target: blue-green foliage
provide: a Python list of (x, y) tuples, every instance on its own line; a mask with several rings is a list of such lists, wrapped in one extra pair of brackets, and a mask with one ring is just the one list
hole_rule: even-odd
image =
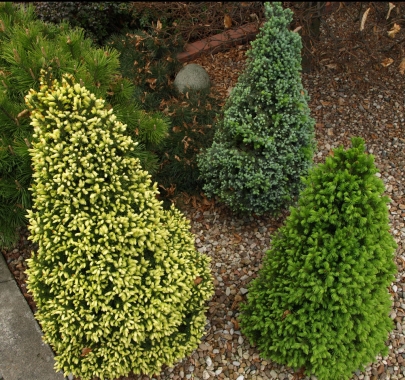
[(243, 333), (256, 343), (263, 356), (295, 368), (305, 367), (306, 374), (314, 374), (321, 380), (333, 380), (348, 379), (354, 371), (373, 361), (378, 353), (387, 354), (387, 348), (384, 343), (394, 324), (389, 317), (391, 302), (387, 288), (394, 279), (396, 267), (392, 258), (396, 245), (389, 231), (387, 203), (389, 199), (383, 195), (384, 187), (382, 180), (375, 176), (377, 169), (374, 164), (374, 157), (364, 153), (364, 141), (359, 138), (352, 138), (353, 147), (346, 151), (341, 147), (334, 151), (334, 156), (329, 156), (325, 163), (311, 170), (297, 207), (292, 209), (285, 225), (274, 238), (258, 277), (250, 284), (247, 303), (243, 305), (240, 320)]
[(301, 65), (300, 53), (302, 45), (300, 36), (288, 29), (293, 13), (287, 9), (283, 9), (281, 3), (265, 3), (266, 21), (257, 38), (252, 44), (252, 49), (247, 53), (249, 57), (246, 70), (240, 77), (227, 102), (223, 116), (219, 123), (212, 147), (199, 157), (201, 176), (205, 182), (204, 190), (208, 196), (216, 195), (234, 210), (259, 213), (267, 212), (276, 214), (290, 203), (298, 193), (302, 186), (300, 177), (306, 175), (312, 159), (314, 147), (313, 132), (314, 123), (307, 104), (308, 96), (303, 88), (300, 75)]

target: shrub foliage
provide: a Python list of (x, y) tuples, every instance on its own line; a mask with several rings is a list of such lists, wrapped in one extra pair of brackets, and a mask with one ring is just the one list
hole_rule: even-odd
[(373, 361), (378, 353), (387, 354), (387, 347), (383, 344), (394, 325), (389, 317), (391, 302), (387, 288), (393, 280), (396, 269), (393, 259), (396, 244), (389, 232), (387, 203), (389, 199), (383, 195), (384, 187), (382, 180), (375, 176), (377, 169), (374, 164), (374, 157), (364, 153), (364, 141), (359, 138), (352, 138), (352, 148), (345, 151), (342, 147), (334, 150), (334, 156), (329, 156), (325, 163), (311, 170), (306, 183), (307, 187), (300, 195), (298, 206), (292, 209), (285, 225), (273, 240), (271, 249), (266, 254), (263, 266), (258, 276), (250, 285), (247, 304), (242, 305), (240, 320), (243, 332), (257, 345), (263, 356), (295, 368), (304, 367), (307, 375), (314, 374), (321, 380), (348, 379), (354, 371)]
[(156, 198), (157, 193), (156, 184), (152, 186), (149, 173), (142, 170), (138, 160), (129, 154), (136, 145), (130, 137), (125, 135), (125, 126), (105, 107), (103, 101), (74, 81), (73, 75), (64, 75), (61, 86), (56, 80), (44, 79), (39, 91), (31, 90), (26, 99), (32, 113), (31, 118), (34, 131), (31, 153), (34, 167), (33, 208), (29, 213), (31, 239), (39, 244), (38, 252), (29, 260), (28, 287), (38, 306), (36, 317), (42, 326), (45, 338), (57, 353), (56, 360), (57, 368), (86, 380), (94, 377), (115, 378), (130, 372), (149, 374), (159, 372), (163, 364), (171, 365), (196, 348), (204, 330), (205, 320), (205, 302), (212, 294), (212, 284), (208, 257), (197, 252), (188, 222), (174, 206), (167, 212)]
[(147, 114), (140, 110), (133, 96), (135, 89), (133, 84), (127, 79), (122, 78), (119, 71), (119, 53), (113, 48), (98, 49), (93, 46), (91, 40), (84, 38), (84, 32), (80, 29), (72, 29), (65, 23), (55, 25), (36, 20), (33, 6), (29, 4), (24, 8), (15, 7), (11, 2), (0, 4), (0, 227), (0, 245), (12, 245), (16, 239), (16, 227), (26, 224), (25, 209), (31, 207), (31, 197), (28, 190), (32, 176), (31, 164), (28, 149), (30, 145), (32, 129), (29, 123), (29, 114), (24, 101), (24, 96), (30, 88), (38, 90), (40, 70), (52, 67), (54, 78), (60, 78), (63, 73), (71, 73), (98, 97), (105, 99), (109, 105), (114, 107), (115, 114), (119, 120), (128, 125), (127, 133), (141, 143), (133, 154), (140, 158), (144, 169), (152, 171), (157, 168), (157, 158), (152, 152), (161, 142), (165, 136), (168, 128), (167, 119), (158, 114)]
[(58, 24), (62, 22), (67, 22), (73, 27), (79, 27), (84, 29), (87, 37), (91, 38), (96, 43), (101, 44), (113, 33), (118, 33), (123, 31), (130, 27), (133, 17), (130, 3), (120, 2), (34, 2), (36, 15), (43, 21)]
[(179, 192), (193, 193), (200, 191), (202, 186), (197, 165), (196, 158), (201, 149), (205, 149), (212, 145), (213, 135), (213, 122), (219, 107), (216, 100), (209, 91), (199, 91), (191, 90), (185, 94), (178, 93), (173, 84), (177, 72), (181, 69), (182, 65), (177, 58), (177, 53), (182, 51), (182, 44), (180, 39), (175, 36), (169, 39), (164, 39), (162, 30), (152, 30), (148, 32), (138, 30), (124, 35), (114, 35), (107, 43), (120, 52), (121, 71), (123, 76), (131, 80), (136, 89), (136, 96), (145, 111), (152, 112), (158, 109), (170, 120), (170, 127), (166, 138), (154, 151), (159, 158), (159, 169), (154, 174), (154, 178), (160, 186), (161, 194), (169, 197)]
[(223, 116), (218, 125), (212, 146), (198, 158), (202, 178), (205, 183), (204, 190), (208, 196), (216, 195), (234, 210), (260, 214), (267, 212), (275, 214), (293, 200), (301, 188), (301, 176), (305, 176), (311, 163), (313, 152), (313, 129), (314, 121), (310, 118), (306, 92), (303, 88), (300, 75), (301, 66), (300, 61), (301, 40), (298, 34), (288, 30), (292, 17), (292, 12), (287, 9), (283, 10), (281, 3), (265, 3), (266, 21), (256, 40), (252, 42), (252, 48), (247, 54), (249, 58), (245, 72), (241, 75), (226, 104)]

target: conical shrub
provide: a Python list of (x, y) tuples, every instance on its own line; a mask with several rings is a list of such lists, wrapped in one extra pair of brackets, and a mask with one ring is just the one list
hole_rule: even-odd
[(284, 226), (274, 238), (258, 276), (250, 285), (247, 303), (243, 305), (240, 320), (243, 333), (256, 344), (262, 356), (295, 368), (304, 368), (307, 375), (314, 374), (321, 380), (333, 380), (348, 379), (353, 372), (374, 361), (377, 354), (387, 354), (387, 348), (384, 343), (393, 327), (390, 317), (391, 300), (387, 288), (394, 279), (396, 268), (393, 260), (396, 244), (389, 232), (387, 203), (389, 199), (383, 195), (385, 185), (377, 176), (373, 156), (364, 153), (364, 141), (359, 138), (352, 138), (353, 147), (345, 151), (342, 147), (334, 149), (334, 155), (327, 158), (325, 163), (312, 169), (306, 181), (307, 188), (300, 194), (298, 207), (292, 208)]
[(112, 48), (96, 48), (89, 39), (84, 38), (84, 31), (78, 28), (72, 29), (65, 23), (54, 25), (36, 19), (33, 4), (27, 3), (0, 2), (0, 246), (12, 247), (18, 240), (18, 234), (16, 228), (26, 226), (26, 209), (32, 208), (31, 197), (28, 189), (31, 185), (32, 177), (31, 161), (28, 151), (31, 140), (32, 130), (28, 111), (25, 104), (24, 97), (30, 89), (39, 90), (40, 70), (51, 67), (55, 78), (60, 79), (63, 73), (73, 73), (76, 79), (98, 97), (105, 99), (106, 103), (114, 108), (114, 113), (118, 120), (127, 125), (126, 133), (140, 143), (132, 154), (141, 160), (142, 168), (152, 173), (158, 169), (158, 158), (154, 152), (165, 139), (169, 125), (168, 120), (159, 113), (146, 113), (140, 109), (134, 96), (135, 86), (120, 74), (119, 52)]
[(247, 55), (248, 55), (247, 67), (239, 79), (226, 104), (222, 119), (219, 121), (213, 143), (198, 159), (201, 177), (205, 184), (203, 188), (207, 196), (217, 196), (233, 210), (259, 214), (267, 212), (275, 214), (292, 203), (302, 187), (301, 176), (306, 176), (312, 161), (314, 145), (313, 135), (314, 123), (307, 103), (308, 97), (301, 83), (301, 49), (302, 45), (300, 36), (288, 29), (292, 19), (292, 12), (288, 9), (283, 9), (281, 3), (265, 3), (266, 21)]
[(34, 170), (34, 182), (32, 188), (34, 207), (29, 213), (31, 239), (39, 244), (38, 252), (28, 261), (28, 289), (32, 293), (38, 309), (36, 316), (43, 329), (45, 339), (56, 352), (56, 368), (88, 380), (98, 377), (102, 379), (112, 379), (132, 372), (136, 374), (152, 374), (160, 371), (162, 364), (171, 365), (196, 348), (203, 333), (205, 322), (205, 303), (212, 293), (212, 282), (208, 257), (197, 252), (188, 222), (174, 206), (168, 211), (163, 210), (161, 203), (156, 199), (157, 191), (156, 184), (152, 185), (149, 174), (141, 169), (138, 159), (132, 157), (131, 152), (136, 145), (129, 136), (124, 135), (126, 126), (116, 120), (112, 109), (106, 110), (103, 99), (98, 99), (84, 87), (74, 82), (73, 76), (65, 74), (61, 82), (42, 79), (39, 91), (31, 90), (26, 99), (31, 115), (34, 132), (31, 153)]

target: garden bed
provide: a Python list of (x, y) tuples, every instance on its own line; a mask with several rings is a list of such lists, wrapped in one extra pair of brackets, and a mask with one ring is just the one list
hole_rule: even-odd
[[(405, 338), (403, 330), (405, 326), (405, 255), (403, 242), (405, 235), (405, 168), (405, 156), (403, 84), (404, 78), (398, 68), (402, 59), (400, 51), (392, 50), (386, 53), (378, 50), (372, 52), (372, 59), (361, 46), (353, 52), (350, 45), (341, 42), (357, 35), (359, 24), (350, 19), (345, 12), (355, 12), (352, 8), (339, 10), (328, 17), (322, 29), (321, 40), (315, 52), (317, 67), (312, 73), (303, 74), (303, 83), (311, 98), (309, 104), (316, 122), (317, 152), (315, 158), (316, 163), (323, 162), (332, 149), (340, 145), (349, 147), (352, 135), (365, 138), (368, 152), (375, 155), (378, 168), (386, 187), (386, 193), (392, 200), (390, 207), (390, 217), (391, 231), (399, 246), (395, 258), (398, 268), (397, 278), (390, 288), (393, 301), (392, 317), (396, 327), (392, 332), (387, 342), (390, 348), (388, 356), (367, 367), (365, 371), (357, 371), (352, 379), (405, 379)], [(300, 377), (293, 370), (261, 358), (256, 348), (251, 346), (240, 332), (237, 320), (239, 303), (246, 298), (247, 285), (256, 275), (261, 265), (263, 254), (269, 247), (272, 234), (281, 226), (288, 212), (286, 211), (278, 218), (248, 216), (242, 217), (233, 214), (224, 206), (206, 198), (184, 194), (176, 202), (190, 220), (198, 249), (212, 257), (212, 270), (215, 288), (215, 294), (208, 306), (206, 333), (199, 347), (194, 353), (171, 368), (166, 368), (155, 378), (160, 380), (183, 379), (291, 379)], [(240, 45), (214, 55), (208, 54), (192, 61), (205, 67), (211, 77), (214, 87), (224, 103), (244, 66), (245, 55), (248, 45)], [(35, 304), (25, 290), (25, 260), (29, 257), (32, 247), (27, 238), (27, 233), (23, 230), (18, 246), (10, 250), (2, 250), (7, 262), (31, 308), (35, 311)], [(393, 59), (393, 64), (386, 66), (380, 63), (387, 58)], [(145, 376), (131, 376), (124, 379), (149, 379)], [(370, 28), (368, 37), (374, 32)], [(340, 42), (341, 47), (335, 48)]]

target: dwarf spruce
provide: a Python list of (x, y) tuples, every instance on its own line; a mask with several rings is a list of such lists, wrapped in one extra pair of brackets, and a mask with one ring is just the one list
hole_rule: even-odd
[(349, 379), (353, 372), (374, 361), (377, 354), (387, 354), (387, 348), (384, 343), (393, 327), (392, 321), (389, 317), (391, 302), (387, 288), (394, 279), (396, 268), (393, 260), (396, 244), (389, 231), (387, 204), (390, 200), (383, 195), (384, 187), (382, 180), (375, 176), (377, 170), (373, 156), (364, 153), (364, 141), (360, 138), (352, 138), (352, 148), (345, 150), (341, 147), (334, 150), (334, 155), (327, 158), (325, 163), (311, 170), (305, 182), (307, 187), (300, 195), (298, 206), (291, 208), (291, 213), (278, 235), (274, 237), (271, 249), (267, 252), (260, 274), (250, 285), (247, 303), (243, 305), (240, 320), (243, 333), (256, 344), (262, 355), (275, 361), (296, 368), (304, 368), (307, 375), (314, 374), (321, 380)]
[(283, 9), (281, 3), (265, 3), (266, 21), (247, 55), (248, 59), (245, 71), (240, 77), (226, 104), (222, 119), (218, 123), (213, 145), (198, 158), (201, 177), (205, 184), (203, 188), (208, 196), (216, 195), (235, 211), (276, 214), (284, 207), (291, 203), (302, 187), (301, 176), (305, 176), (311, 164), (314, 146), (313, 135), (314, 122), (307, 104), (308, 98), (301, 82), (301, 37), (288, 29), (292, 19), (292, 12), (288, 9)]
[(148, 173), (142, 170), (138, 159), (130, 155), (137, 145), (125, 132), (126, 126), (116, 119), (111, 109), (104, 108), (104, 102), (75, 81), (72, 75), (65, 74), (60, 85), (57, 80), (42, 79), (39, 91), (31, 90), (26, 99), (34, 129), (31, 154), (34, 169), (32, 191), (34, 204), (29, 216), (31, 239), (39, 245), (38, 252), (29, 260), (28, 287), (37, 304), (36, 317), (42, 326), (45, 339), (56, 352), (56, 368), (88, 380), (95, 378), (113, 379), (131, 372), (138, 374), (158, 374), (163, 364), (170, 365), (188, 354), (197, 347), (204, 330), (206, 301), (212, 295), (212, 283), (208, 257), (196, 252), (188, 221), (174, 206), (168, 211), (163, 210), (161, 203), (156, 199), (157, 191), (156, 184), (152, 184)]
[[(139, 99), (134, 98), (135, 86), (120, 74), (120, 63), (118, 51), (112, 48), (96, 48), (89, 39), (85, 38), (83, 30), (70, 28), (66, 21), (55, 25), (36, 19), (33, 3), (0, 2), (0, 247), (11, 247), (17, 243), (19, 235), (16, 227), (26, 227), (26, 210), (32, 207), (31, 195), (28, 189), (31, 185), (32, 177), (32, 167), (28, 150), (31, 143), (32, 129), (24, 98), (29, 89), (39, 90), (40, 74), (41, 70), (51, 67), (55, 78), (60, 80), (62, 73), (71, 73), (89, 90), (106, 101), (106, 105), (113, 107), (116, 118), (127, 125), (126, 133), (139, 143), (132, 154), (140, 159), (142, 168), (152, 173), (158, 169), (158, 157), (154, 152), (165, 139), (168, 128), (168, 120), (159, 113), (145, 113), (138, 106)], [(77, 8), (73, 2), (70, 7)]]

